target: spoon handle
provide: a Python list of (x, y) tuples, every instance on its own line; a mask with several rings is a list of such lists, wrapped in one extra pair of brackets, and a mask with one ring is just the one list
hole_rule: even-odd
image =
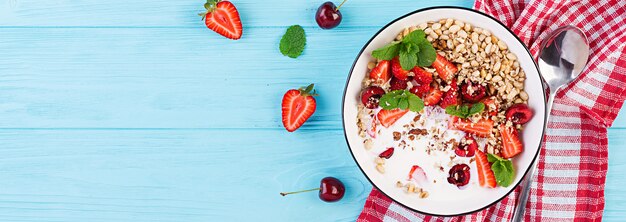
[[(516, 222), (520, 222), (524, 220), (524, 216), (527, 202), (532, 182), (533, 175), (537, 172), (537, 164), (539, 161), (539, 155), (538, 157), (533, 163), (530, 170), (520, 185), (521, 187), (521, 192), (518, 199), (518, 204), (517, 202), (515, 213), (512, 219), (512, 221)], [(549, 96), (548, 100), (546, 104), (546, 115), (544, 127), (544, 133), (547, 128), (548, 121), (552, 107), (556, 94), (556, 90), (550, 90)]]

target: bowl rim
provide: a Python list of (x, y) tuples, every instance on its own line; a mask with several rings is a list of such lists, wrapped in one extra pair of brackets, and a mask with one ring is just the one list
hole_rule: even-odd
[[(538, 65), (535, 59), (530, 52), (528, 48), (518, 36), (499, 20), (485, 13), (474, 9), (455, 6), (434, 6), (415, 10), (399, 17), (391, 21), (379, 29), (364, 45), (355, 58), (346, 80), (342, 100), (341, 112), (342, 120), (342, 126), (346, 143), (352, 157), (359, 169), (374, 188), (391, 200), (407, 209), (423, 214), (433, 216), (440, 216), (444, 217), (459, 216), (465, 215), (481, 211), (499, 202), (503, 199), (511, 194), (521, 182), (525, 180), (527, 175), (538, 158), (545, 135), (547, 114), (546, 116), (545, 114), (548, 110), (544, 110), (544, 117), (542, 133), (541, 134), (539, 146), (532, 160), (523, 175), (521, 180), (516, 183), (506, 194), (489, 204), (475, 210), (454, 214), (436, 214), (420, 211), (397, 201), (380, 189), (378, 187), (365, 172), (357, 160), (351, 147), (348, 138), (345, 125), (346, 124), (345, 115), (346, 96), (351, 77), (358, 60), (368, 46), (381, 32), (391, 25), (400, 20), (417, 13), (430, 10), (439, 9), (455, 9), (469, 11), (486, 17), (494, 21), (512, 34), (516, 40), (520, 43), (532, 60), (540, 80), (543, 89), (547, 88), (544, 81), (539, 71)], [(543, 92), (543, 101), (546, 101), (546, 96)]]

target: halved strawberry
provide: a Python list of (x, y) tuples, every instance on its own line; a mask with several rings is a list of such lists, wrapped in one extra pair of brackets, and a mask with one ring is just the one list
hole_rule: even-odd
[(383, 84), (389, 81), (390, 77), (389, 73), (390, 63), (389, 61), (384, 60), (379, 62), (378, 62), (377, 66), (371, 70), (370, 75), (370, 79), (374, 80), (377, 84)]
[(460, 103), (459, 94), (458, 92), (459, 90), (456, 79), (453, 79), (449, 84), (450, 89), (444, 93), (443, 98), (440, 104), (441, 107), (445, 109), (447, 106), (454, 105), (459, 105)]
[(423, 100), (425, 105), (429, 106), (436, 105), (441, 99), (443, 95), (443, 91), (439, 90), (438, 87), (432, 87), (429, 93), (427, 94), (426, 95)]
[(430, 84), (433, 80), (432, 74), (417, 66), (415, 66), (412, 70), (415, 76), (414, 77), (414, 81), (418, 83), (419, 84)]
[(208, 0), (204, 5), (207, 11), (199, 14), (205, 22), (205, 25), (210, 29), (225, 37), (236, 40), (241, 38), (242, 34), (242, 26), (239, 14), (236, 8), (232, 3), (228, 1), (214, 0)]
[(399, 61), (399, 57), (397, 56), (391, 60), (391, 69), (393, 76), (401, 80), (407, 80), (409, 71), (407, 70), (402, 69), (401, 65)]
[(481, 151), (477, 149), (475, 154), (476, 156), (476, 164), (478, 173), (479, 185), (485, 187), (491, 188), (495, 188), (496, 186), (496, 180), (490, 164), (488, 161), (487, 155)]
[(511, 158), (515, 156), (523, 151), (523, 145), (519, 138), (517, 129), (512, 126), (508, 127), (504, 125), (500, 125), (499, 129), (500, 131), (502, 142), (502, 157), (507, 158)]
[(314, 112), (316, 108), (316, 101), (313, 96), (317, 95), (313, 89), (314, 85), (312, 84), (305, 88), (295, 89), (288, 90), (285, 94), (282, 101), (282, 121), (285, 128), (290, 132), (294, 131), (304, 124), (304, 123)]
[(482, 119), (475, 123), (469, 120), (465, 119), (461, 119), (456, 116), (452, 116), (450, 120), (451, 121), (449, 125), (451, 128), (455, 128), (474, 135), (480, 137), (488, 137), (493, 129), (494, 123), (491, 119)]
[(377, 117), (379, 121), (383, 126), (387, 128), (390, 126), (403, 116), (410, 110), (407, 109), (405, 110), (397, 108), (398, 109), (386, 110), (383, 109), (378, 112)]
[(447, 60), (442, 56), (438, 54), (437, 55), (436, 59), (432, 64), (432, 68), (433, 66), (436, 70), (440, 78), (447, 82), (451, 80), (455, 77), (456, 73), (458, 70), (457, 66)]

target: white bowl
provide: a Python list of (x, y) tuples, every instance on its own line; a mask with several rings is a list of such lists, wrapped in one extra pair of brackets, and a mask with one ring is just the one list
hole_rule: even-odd
[[(534, 60), (525, 46), (513, 33), (497, 20), (483, 13), (470, 9), (454, 7), (434, 7), (414, 11), (391, 22), (384, 27), (369, 40), (358, 55), (353, 65), (347, 82), (343, 100), (343, 121), (345, 137), (351, 152), (357, 164), (366, 176), (375, 187), (391, 199), (408, 208), (421, 213), (438, 216), (454, 216), (472, 213), (483, 209), (497, 202), (509, 194), (519, 184), (523, 177), (529, 170), (532, 163), (538, 155), (543, 136), (545, 120), (545, 96), (543, 83)], [(511, 52), (517, 55), (521, 67), (526, 74), (525, 89), (529, 96), (529, 105), (535, 113), (531, 121), (527, 123), (521, 137), (524, 145), (524, 151), (512, 160), (516, 171), (514, 182), (509, 187), (485, 188), (480, 188), (467, 192), (432, 195), (428, 198), (422, 199), (415, 196), (406, 194), (403, 190), (397, 187), (393, 175), (397, 176), (392, 169), (387, 169), (385, 175), (376, 171), (372, 154), (365, 149), (362, 140), (358, 134), (358, 128), (356, 124), (361, 84), (367, 73), (367, 63), (374, 60), (371, 56), (372, 51), (391, 42), (404, 28), (430, 21), (437, 21), (446, 18), (451, 18), (468, 22), (474, 26), (489, 30), (494, 35), (507, 44)]]

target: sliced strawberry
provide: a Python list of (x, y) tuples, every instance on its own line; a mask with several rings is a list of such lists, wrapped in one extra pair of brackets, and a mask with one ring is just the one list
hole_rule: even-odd
[(417, 66), (415, 66), (412, 70), (415, 76), (414, 77), (414, 81), (420, 84), (430, 84), (433, 80), (432, 74)]
[(409, 91), (414, 94), (421, 98), (423, 98), (425, 94), (429, 92), (430, 90), (430, 85), (428, 84), (422, 84), (420, 85), (414, 85)]
[(394, 152), (394, 148), (392, 147), (389, 148), (379, 154), (379, 157), (382, 158), (388, 159), (392, 156)]
[(398, 109), (388, 110), (383, 109), (378, 112), (377, 117), (379, 121), (383, 126), (387, 128), (390, 126), (403, 116), (408, 112), (408, 108), (407, 110)]
[(429, 106), (436, 105), (441, 99), (443, 95), (443, 91), (439, 90), (438, 87), (432, 87), (430, 91), (424, 98), (423, 100), (425, 105)]
[(417, 183), (422, 183), (427, 181), (427, 177), (424, 171), (421, 167), (417, 165), (413, 165), (408, 175), (408, 180), (412, 180), (416, 182)]
[(432, 64), (432, 68), (433, 66), (436, 70), (440, 78), (447, 82), (451, 80), (455, 77), (456, 73), (458, 70), (457, 66), (447, 60), (442, 56), (438, 54), (437, 55), (436, 59)]
[(313, 89), (313, 84), (312, 84), (305, 88), (295, 89), (288, 90), (285, 94), (282, 101), (282, 120), (283, 124), (287, 131), (292, 132), (301, 127), (304, 123), (314, 112), (316, 108), (316, 101), (313, 96), (317, 95)]
[(461, 119), (455, 116), (452, 116), (450, 122), (452, 127), (474, 135), (480, 137), (488, 137), (493, 129), (494, 123), (491, 119), (482, 119), (475, 123), (469, 120), (465, 119)]
[(207, 3), (204, 5), (207, 11), (199, 14), (203, 19), (207, 27), (212, 30), (225, 37), (236, 40), (241, 38), (242, 34), (242, 26), (239, 14), (236, 8), (232, 3), (228, 1), (212, 0), (207, 0)]
[(459, 90), (456, 79), (451, 80), (451, 81), (449, 85), (450, 89), (444, 93), (443, 98), (440, 104), (441, 107), (445, 109), (447, 106), (454, 105), (459, 105), (460, 103), (459, 94), (458, 92)]
[(491, 97), (487, 97), (489, 98), (486, 98), (481, 101), (485, 106), (485, 112), (486, 110), (489, 115), (489, 116), (493, 116), (497, 115), (498, 109), (499, 109), (499, 105), (495, 102), (495, 98)]
[(475, 160), (477, 168), (478, 173), (479, 185), (485, 187), (491, 188), (495, 188), (496, 186), (496, 180), (494, 174), (492, 170), (486, 154), (479, 150), (476, 150), (476, 158)]
[(389, 81), (390, 77), (389, 70), (390, 66), (390, 62), (385, 60), (383, 60), (378, 63), (376, 67), (371, 70), (370, 75), (370, 79), (374, 80), (377, 84), (383, 84)]
[(502, 157), (507, 158), (511, 158), (517, 155), (523, 151), (523, 145), (519, 138), (517, 129), (512, 126), (508, 127), (504, 125), (500, 125), (499, 130), (501, 135), (502, 143)]
[(409, 71), (407, 70), (402, 69), (402, 68), (399, 61), (399, 57), (397, 56), (391, 60), (391, 69), (393, 76), (401, 80), (407, 80)]

